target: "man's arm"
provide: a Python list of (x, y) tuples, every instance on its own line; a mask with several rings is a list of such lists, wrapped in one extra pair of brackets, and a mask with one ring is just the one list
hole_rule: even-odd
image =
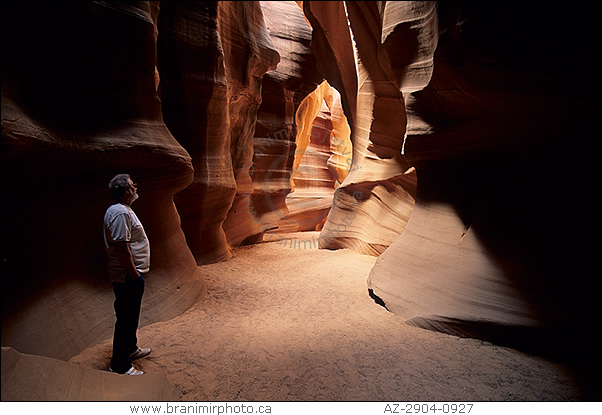
[(115, 250), (116, 254), (121, 265), (127, 273), (129, 275), (134, 279), (140, 278), (140, 274), (135, 267), (133, 259), (128, 242), (122, 241), (115, 244), (116, 249)]

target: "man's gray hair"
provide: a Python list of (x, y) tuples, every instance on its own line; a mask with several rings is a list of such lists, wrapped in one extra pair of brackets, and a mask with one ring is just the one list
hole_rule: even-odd
[(117, 201), (121, 201), (123, 196), (125, 192), (130, 186), (130, 182), (131, 178), (129, 174), (117, 174), (109, 183), (109, 190), (113, 198)]

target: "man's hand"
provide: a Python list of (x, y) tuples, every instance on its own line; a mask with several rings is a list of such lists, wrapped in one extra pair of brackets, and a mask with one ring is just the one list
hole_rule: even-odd
[(128, 275), (130, 275), (134, 279), (140, 278), (140, 274), (135, 267), (133, 259), (129, 245), (129, 242), (122, 241), (115, 244), (116, 250), (116, 254), (122, 267), (124, 268)]

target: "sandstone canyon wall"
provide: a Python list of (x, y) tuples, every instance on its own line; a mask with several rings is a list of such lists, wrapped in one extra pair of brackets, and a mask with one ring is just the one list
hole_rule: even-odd
[[(295, 138), (294, 159), (292, 167), (289, 173), (291, 182), (291, 191), (286, 198), (287, 215), (279, 222), (273, 232), (279, 234), (291, 232), (321, 230), (332, 205), (335, 188), (344, 180), (351, 166), (352, 149), (349, 126), (341, 105), (340, 94), (324, 80), (315, 90), (305, 97), (297, 109), (295, 117), (297, 133)], [(270, 237), (265, 240), (274, 240)]]
[(229, 258), (230, 254), (222, 224), (229, 210), (236, 191), (236, 181), (233, 170), (230, 149), (228, 89), (224, 61), (224, 54), (218, 29), (218, 2), (173, 2), (161, 2), (157, 26), (158, 32), (157, 49), (160, 78), (160, 93), (165, 123), (176, 139), (190, 154), (194, 171), (194, 180), (187, 188), (176, 195), (176, 203), (188, 245), (199, 263), (212, 262)]
[[(342, 104), (350, 124), (353, 153), (349, 173), (336, 191), (332, 208), (320, 237), (321, 247), (330, 249), (349, 248), (366, 254), (380, 255), (404, 229), (413, 206), (416, 188), (416, 172), (401, 154), (406, 122), (405, 107), (401, 89), (410, 80), (422, 77), (421, 82), (427, 83), (432, 63), (428, 58), (436, 46), (436, 3), (403, 3), (400, 8), (398, 2), (304, 2), (304, 10), (314, 29), (313, 45), (318, 65), (331, 85), (341, 93)], [(416, 74), (416, 61), (420, 63), (421, 74), (408, 77), (408, 73)]]
[(311, 29), (295, 2), (163, 2), (126, 3), (108, 2), (37, 4), (30, 9), (18, 4), (3, 5), (3, 39), (12, 39), (3, 43), (2, 90), (2, 146), (3, 189), (13, 195), (16, 202), (5, 206), (3, 221), (3, 294), (2, 343), (24, 352), (66, 359), (94, 342), (111, 336), (113, 315), (111, 290), (106, 277), (102, 237), (102, 216), (110, 201), (106, 183), (117, 172), (128, 172), (139, 185), (140, 199), (135, 206), (152, 242), (152, 278), (147, 287), (142, 324), (179, 315), (202, 296), (205, 287), (197, 265), (228, 259), (232, 247), (259, 240), (288, 213), (285, 198), (290, 191), (290, 177), (295, 151), (295, 114), (302, 101), (320, 82), (310, 51)]
[[(341, 92), (343, 107), (350, 122), (353, 157), (350, 172), (335, 192), (333, 205), (320, 237), (321, 248), (350, 248), (362, 253), (380, 256), (368, 280), (369, 289), (377, 300), (412, 324), (457, 335), (477, 337), (539, 353), (568, 356), (583, 348), (591, 353), (599, 344), (599, 335), (591, 330), (600, 326), (599, 273), (595, 258), (598, 245), (586, 236), (600, 229), (600, 220), (590, 204), (582, 205), (578, 202), (599, 187), (599, 169), (594, 158), (596, 122), (600, 109), (599, 80), (594, 74), (599, 65), (596, 25), (592, 17), (599, 8), (591, 2), (571, 6), (534, 4), (403, 2), (303, 2), (305, 14), (314, 29), (312, 46), (320, 73)], [(560, 222), (567, 217), (585, 221), (575, 226)], [(558, 29), (556, 23), (569, 21), (578, 23)]]
[(309, 46), (311, 41), (312, 32), (311, 28), (304, 18), (302, 10), (292, 1), (271, 2), (256, 2), (261, 8), (265, 25), (264, 29), (274, 49), (278, 52), (279, 61), (275, 67), (266, 71), (262, 80), (255, 123), (252, 132), (252, 146), (240, 166), (245, 179), (238, 188), (236, 197), (224, 225), (230, 247), (261, 241), (265, 232), (279, 227), (279, 222), (289, 214), (286, 198), (291, 190), (290, 176), (296, 149), (297, 126), (295, 122), (297, 111), (305, 97), (313, 91), (320, 82)]
[(112, 202), (106, 185), (115, 174), (127, 172), (138, 184), (140, 197), (134, 207), (144, 225), (151, 242), (152, 272), (148, 278), (141, 324), (172, 318), (183, 312), (203, 295), (205, 285), (200, 271), (187, 245), (173, 200), (174, 194), (187, 187), (193, 179), (193, 168), (190, 156), (174, 138), (163, 122), (156, 86), (155, 21), (158, 3), (144, 2), (133, 4), (102, 2), (12, 2), (2, 4), (2, 189), (8, 197), (3, 199), (2, 220), (2, 344), (26, 353), (66, 359), (101, 340), (111, 337), (114, 318), (112, 289), (107, 277), (102, 231), (104, 211)]
[[(503, 3), (453, 4), (438, 4), (439, 32), (432, 77), (427, 86), (404, 93), (408, 119), (404, 156), (417, 170), (417, 199), (409, 221), (402, 235), (380, 256), (369, 278), (369, 286), (388, 308), (414, 325), (458, 335), (476, 337), (538, 353), (596, 361), (600, 344), (600, 284), (597, 240), (587, 236), (600, 230), (600, 219), (589, 199), (601, 187), (596, 139), (600, 107), (599, 57), (591, 56), (598, 51), (594, 4), (555, 5)], [(567, 22), (560, 31), (557, 22)]]
[[(175, 197), (182, 219), (182, 226), (192, 251), (200, 265), (230, 258), (230, 249), (248, 240), (258, 239), (274, 220), (270, 207), (261, 209), (256, 202), (272, 194), (280, 209), (285, 209), (283, 198), (277, 195), (284, 188), (281, 183), (264, 184), (265, 174), (253, 159), (258, 145), (266, 153), (285, 154), (290, 142), (292, 122), (286, 120), (286, 112), (292, 112), (294, 90), (287, 95), (290, 99), (287, 107), (284, 84), (294, 76), (294, 65), (286, 65), (289, 72), (275, 69), (282, 59), (264, 22), (264, 9), (271, 10), (278, 6), (280, 14), (285, 6), (302, 15), (295, 3), (283, 5), (269, 3), (262, 6), (259, 2), (162, 2), (158, 28), (159, 71), (161, 75), (161, 96), (166, 124), (177, 139), (191, 155), (195, 173), (194, 183)], [(297, 44), (293, 38), (279, 43), (284, 57), (289, 55), (290, 43)], [(264, 136), (279, 131), (280, 140), (255, 136), (257, 125)], [(264, 76), (268, 70), (278, 76)], [(262, 87), (264, 82), (270, 83), (267, 88)], [(259, 107), (270, 109), (260, 112)]]
[[(115, 173), (128, 172), (139, 185), (140, 198), (135, 207), (151, 239), (153, 272), (148, 281), (143, 324), (176, 316), (204, 295), (201, 264), (228, 259), (232, 247), (261, 240), (266, 231), (287, 230), (287, 196), (312, 196), (312, 188), (332, 199), (331, 207), (312, 204), (314, 226), (321, 227), (320, 246), (329, 249), (349, 248), (364, 254), (380, 256), (368, 279), (368, 288), (392, 311), (417, 326), (517, 345), (517, 333), (541, 340), (560, 329), (589, 346), (597, 343), (586, 336), (600, 325), (597, 241), (589, 242), (601, 228), (592, 193), (599, 188), (595, 123), (600, 113), (595, 3), (560, 4), (393, 2), (293, 2), (75, 2), (2, 3), (2, 188), (5, 194), (2, 218), (2, 343), (19, 351), (65, 359), (112, 334), (112, 293), (106, 277), (101, 218), (110, 201), (106, 184)], [(311, 145), (312, 131), (329, 131), (330, 153), (319, 139)]]
[(161, 76), (161, 95), (166, 125), (191, 156), (195, 172), (194, 183), (175, 197), (182, 220), (182, 227), (198, 264), (203, 264), (228, 259), (232, 247), (261, 240), (264, 232), (277, 227), (280, 220), (289, 213), (285, 199), (290, 190), (290, 173), (295, 151), (295, 113), (304, 97), (316, 88), (319, 80), (310, 54), (311, 29), (303, 17), (302, 10), (293, 2), (162, 2), (158, 28), (159, 72)]

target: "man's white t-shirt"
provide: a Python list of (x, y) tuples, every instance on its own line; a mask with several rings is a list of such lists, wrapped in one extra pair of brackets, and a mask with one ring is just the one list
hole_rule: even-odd
[(148, 272), (150, 268), (150, 245), (142, 224), (132, 209), (127, 205), (118, 203), (109, 207), (106, 212), (104, 218), (104, 236), (105, 246), (108, 258), (108, 268), (109, 276), (112, 282), (125, 282), (126, 272), (120, 264), (115, 251), (117, 242), (128, 242), (130, 247), (135, 267), (142, 274)]

